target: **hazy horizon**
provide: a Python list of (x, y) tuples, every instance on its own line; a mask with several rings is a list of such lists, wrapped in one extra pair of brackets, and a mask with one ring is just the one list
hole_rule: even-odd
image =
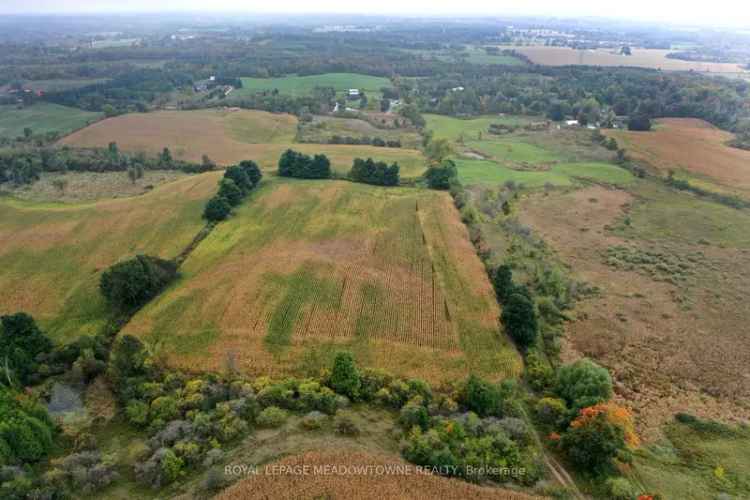
[(572, 0), (563, 4), (549, 0), (537, 0), (518, 7), (498, 6), (497, 2), (485, 0), (469, 0), (461, 3), (414, 0), (405, 7), (403, 3), (392, 0), (383, 0), (376, 5), (358, 6), (338, 0), (321, 0), (311, 7), (309, 3), (296, 0), (280, 0), (271, 4), (251, 4), (237, 0), (226, 0), (214, 8), (206, 8), (206, 3), (195, 0), (170, 0), (158, 2), (143, 0), (132, 0), (125, 6), (119, 1), (78, 0), (66, 2), (61, 7), (60, 2), (52, 0), (9, 0), (0, 4), (0, 14), (168, 14), (172, 13), (270, 15), (377, 15), (415, 17), (442, 17), (456, 15), (462, 17), (491, 17), (504, 16), (555, 17), (566, 18), (585, 17), (640, 22), (662, 22), (666, 24), (685, 24), (723, 26), (750, 26), (750, 3), (731, 0), (718, 0), (710, 4), (688, 5), (672, 1), (659, 3), (639, 0), (614, 5), (590, 0)]

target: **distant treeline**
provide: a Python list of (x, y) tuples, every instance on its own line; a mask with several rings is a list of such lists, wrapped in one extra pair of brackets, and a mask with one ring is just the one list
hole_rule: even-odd
[[(560, 120), (571, 115), (585, 123), (612, 121), (616, 115), (637, 115), (649, 117), (691, 117), (703, 119), (725, 129), (734, 130), (744, 121), (750, 119), (750, 108), (745, 104), (750, 96), (750, 83), (739, 80), (719, 79), (693, 74), (665, 73), (652, 70), (633, 68), (609, 68), (574, 66), (556, 68), (536, 66), (523, 72), (506, 71), (501, 74), (492, 74), (492, 70), (484, 70), (416, 80), (416, 92), (421, 111), (458, 116), (502, 113), (517, 114), (545, 114), (552, 119)], [(464, 87), (463, 91), (452, 91), (459, 87)]]
[(147, 68), (137, 70), (121, 75), (109, 81), (70, 90), (46, 93), (44, 100), (60, 104), (92, 111), (103, 111), (109, 115), (132, 111), (146, 111), (148, 105), (161, 95), (192, 84), (193, 80), (191, 75), (181, 72)]
[[(401, 148), (402, 144), (400, 140), (387, 140), (377, 137), (368, 137), (370, 136), (358, 137), (334, 135), (327, 139), (326, 143), (336, 145), (370, 145), (380, 147)], [(319, 141), (307, 140), (303, 139), (298, 142), (307, 143), (319, 143)]]

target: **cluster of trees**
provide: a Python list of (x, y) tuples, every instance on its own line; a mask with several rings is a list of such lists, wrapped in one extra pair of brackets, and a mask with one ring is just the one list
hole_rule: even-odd
[(378, 147), (384, 147), (399, 148), (403, 146), (400, 140), (387, 140), (377, 137), (372, 138), (367, 136), (357, 137), (333, 135), (328, 141), (329, 144), (367, 145), (370, 145)]
[(136, 257), (115, 264), (103, 272), (100, 281), (100, 291), (111, 306), (120, 311), (132, 311), (142, 306), (154, 297), (167, 285), (177, 277), (177, 267), (175, 263), (147, 255), (137, 255)]
[(534, 344), (537, 338), (539, 329), (536, 309), (529, 289), (525, 286), (517, 284), (513, 281), (512, 268), (507, 263), (497, 267), (491, 277), (498, 301), (502, 306), (501, 321), (506, 331), (517, 343), (524, 350)]
[(140, 171), (157, 169), (170, 170), (179, 170), (189, 173), (199, 173), (212, 170), (215, 166), (206, 156), (201, 164), (197, 164), (174, 159), (169, 148), (165, 148), (158, 156), (149, 157), (144, 153), (128, 154), (122, 153), (116, 143), (112, 141), (107, 148), (72, 148), (68, 147), (16, 148), (0, 151), (0, 183), (10, 182), (17, 185), (29, 184), (38, 180), (42, 172), (53, 172), (64, 173), (69, 171), (84, 172)]
[(397, 186), (399, 183), (399, 165), (394, 162), (390, 167), (387, 163), (380, 161), (375, 161), (370, 158), (364, 160), (356, 157), (349, 173), (349, 178), (356, 182), (385, 186)]
[(231, 166), (226, 169), (223, 177), (219, 183), (219, 189), (216, 195), (209, 200), (205, 207), (203, 216), (206, 219), (213, 222), (224, 220), (231, 214), (232, 208), (239, 205), (243, 200), (259, 183), (262, 177), (262, 174), (257, 164), (251, 160), (243, 160), (239, 164)]
[(331, 169), (329, 159), (323, 154), (318, 154), (311, 156), (289, 149), (281, 155), (278, 164), (278, 172), (280, 176), (313, 179), (325, 179), (331, 177)]
[(457, 182), (458, 175), (456, 165), (452, 160), (446, 159), (441, 162), (440, 164), (429, 166), (424, 175), (428, 185), (431, 189), (444, 190), (450, 189), (452, 184)]

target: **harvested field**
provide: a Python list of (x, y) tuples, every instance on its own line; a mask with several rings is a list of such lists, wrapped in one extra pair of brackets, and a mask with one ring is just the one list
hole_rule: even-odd
[[(173, 170), (146, 170), (143, 177), (134, 183), (129, 179), (126, 172), (72, 172), (62, 173), (42, 172), (39, 180), (31, 184), (16, 186), (10, 183), (0, 185), (0, 190), (6, 191), (16, 198), (33, 201), (46, 202), (54, 201), (67, 202), (86, 202), (106, 199), (128, 197), (145, 194), (157, 186), (185, 178), (189, 174)], [(62, 189), (54, 184), (59, 180), (65, 183)]]
[[(327, 450), (320, 452), (309, 452), (299, 455), (292, 456), (260, 468), (259, 473), (232, 486), (217, 496), (217, 500), (311, 498), (378, 500), (385, 498), (394, 499), (476, 499), (529, 500), (537, 497), (511, 490), (474, 485), (457, 479), (450, 479), (417, 470), (415, 466), (391, 455), (342, 450)], [(308, 467), (310, 471), (323, 470), (329, 465), (331, 471), (338, 471), (342, 473), (296, 474), (293, 472)], [(385, 471), (400, 471), (390, 473)]]
[(141, 336), (163, 352), (169, 363), (186, 369), (221, 370), (231, 357), (242, 371), (255, 375), (282, 374), (302, 369), (314, 373), (329, 362), (335, 346), (350, 348), (362, 364), (384, 368), (400, 375), (416, 376), (433, 381), (454, 379), (474, 370), (497, 379), (519, 373), (521, 363), (513, 347), (498, 335), (498, 310), (490, 285), (449, 197), (444, 193), (406, 189), (385, 189), (343, 182), (287, 181), (269, 181), (247, 201), (233, 218), (217, 227), (183, 264), (183, 279), (141, 311), (124, 331)]
[(201, 215), (205, 201), (215, 194), (219, 172), (189, 177), (160, 186), (144, 196), (82, 204), (40, 203), (0, 197), (0, 283), (0, 315), (24, 310), (33, 315), (56, 340), (71, 340), (83, 334), (92, 334), (107, 318), (107, 309), (98, 291), (100, 271), (121, 259), (143, 252), (169, 259), (176, 256), (204, 225)]
[[(660, 426), (677, 412), (685, 411), (705, 417), (728, 421), (750, 418), (750, 408), (747, 404), (750, 351), (743, 336), (750, 317), (744, 303), (749, 291), (750, 252), (720, 239), (722, 233), (697, 230), (710, 239), (704, 244), (685, 236), (698, 224), (706, 210), (725, 210), (741, 217), (736, 210), (712, 204), (700, 205), (684, 211), (684, 219), (668, 224), (674, 235), (653, 228), (648, 221), (659, 218), (658, 202), (673, 206), (689, 203), (703, 203), (687, 195), (640, 184), (633, 190), (638, 198), (624, 191), (594, 187), (546, 196), (533, 196), (525, 200), (520, 211), (522, 221), (532, 227), (573, 271), (576, 277), (599, 289), (599, 293), (579, 303), (576, 309), (576, 320), (567, 325), (567, 348), (562, 355), (567, 360), (583, 355), (595, 358), (613, 371), (618, 399), (635, 410), (641, 432), (648, 438), (657, 437)], [(625, 213), (630, 213), (630, 225), (622, 224)]]
[(721, 130), (702, 120), (686, 118), (664, 118), (657, 121), (655, 129), (649, 132), (637, 132), (614, 130), (605, 131), (606, 135), (613, 137), (626, 149), (631, 157), (656, 169), (664, 176), (669, 170), (682, 171), (716, 182), (729, 191), (750, 196), (750, 151), (727, 146), (726, 142), (733, 138), (732, 134)]
[(208, 109), (195, 111), (166, 111), (143, 114), (129, 114), (107, 119), (79, 131), (61, 140), (62, 144), (80, 147), (106, 147), (109, 142), (116, 141), (121, 150), (129, 152), (144, 151), (153, 155), (168, 147), (176, 158), (197, 162), (206, 154), (219, 165), (227, 166), (245, 159), (254, 159), (265, 169), (276, 169), (279, 156), (289, 147), (308, 154), (325, 153), (331, 160), (333, 168), (340, 172), (348, 172), (355, 157), (368, 157), (389, 162), (399, 162), (402, 177), (417, 177), (424, 169), (424, 161), (419, 150), (365, 146), (302, 144), (293, 144), (298, 119), (290, 115), (247, 110)]
[(535, 64), (555, 66), (577, 65), (642, 67), (670, 71), (690, 71), (712, 73), (726, 73), (735, 74), (744, 72), (740, 64), (733, 63), (720, 63), (678, 60), (665, 57), (671, 50), (633, 48), (631, 56), (620, 55), (608, 49), (588, 50), (578, 50), (567, 47), (539, 46), (502, 46), (499, 48), (513, 50), (527, 57)]

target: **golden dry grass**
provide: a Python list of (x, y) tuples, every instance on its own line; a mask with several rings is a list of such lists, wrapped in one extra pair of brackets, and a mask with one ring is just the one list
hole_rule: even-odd
[(647, 163), (665, 175), (671, 169), (678, 171), (682, 170), (713, 180), (729, 190), (750, 195), (750, 151), (730, 147), (725, 144), (734, 136), (702, 120), (687, 118), (664, 118), (657, 120), (655, 129), (649, 132), (637, 132), (617, 130), (606, 130), (606, 135), (613, 137), (622, 145), (635, 160)]
[(233, 218), (217, 227), (183, 264), (183, 279), (139, 313), (124, 331), (142, 336), (163, 353), (169, 363), (187, 369), (222, 370), (231, 354), (243, 372), (278, 375), (294, 371), (307, 362), (313, 369), (325, 366), (336, 347), (352, 349), (363, 364), (384, 368), (403, 376), (417, 376), (434, 381), (464, 376), (471, 369), (498, 379), (519, 373), (521, 363), (515, 350), (498, 335), (498, 311), (490, 285), (447, 194), (409, 189), (386, 189), (343, 182), (290, 181), (272, 180), (251, 197)]
[(116, 141), (121, 150), (129, 152), (143, 151), (154, 155), (167, 146), (176, 158), (199, 163), (204, 153), (219, 165), (226, 166), (247, 159), (255, 160), (265, 169), (276, 169), (279, 156), (289, 147), (307, 154), (324, 153), (330, 158), (333, 168), (340, 172), (348, 172), (355, 157), (370, 157), (389, 162), (399, 162), (402, 177), (417, 177), (424, 169), (424, 161), (420, 152), (412, 149), (343, 145), (294, 144), (297, 121), (296, 117), (286, 114), (274, 114), (262, 111), (242, 110), (207, 109), (192, 111), (164, 111), (142, 114), (128, 114), (104, 120), (65, 137), (60, 144), (82, 147), (106, 147), (109, 142)]
[[(217, 500), (225, 500), (325, 498), (335, 500), (427, 499), (530, 500), (538, 497), (510, 490), (471, 484), (458, 479), (447, 478), (421, 471), (397, 457), (381, 454), (342, 450), (326, 450), (321, 452), (313, 451), (285, 458), (277, 462), (257, 468), (259, 473), (235, 484), (217, 496)], [(308, 474), (296, 474), (293, 472), (306, 470)], [(385, 473), (387, 469), (399, 473)]]
[[(612, 370), (617, 382), (617, 399), (635, 410), (640, 430), (648, 440), (658, 435), (658, 429), (677, 412), (683, 411), (709, 418), (736, 420), (750, 418), (750, 408), (742, 402), (748, 397), (747, 364), (750, 360), (750, 350), (741, 333), (750, 319), (743, 300), (750, 291), (747, 283), (750, 252), (730, 248), (706, 247), (670, 241), (666, 235), (655, 233), (652, 240), (626, 239), (606, 229), (629, 210), (635, 227), (644, 224), (641, 217), (657, 217), (649, 212), (649, 198), (657, 195), (642, 188), (637, 191), (638, 199), (624, 191), (606, 189), (598, 186), (550, 196), (536, 196), (525, 201), (520, 212), (522, 221), (532, 227), (575, 272), (576, 278), (598, 288), (600, 292), (576, 305), (576, 320), (567, 324), (567, 340), (563, 356), (566, 362), (584, 355), (594, 358)], [(684, 281), (672, 281), (670, 275), (650, 275), (637, 265), (614, 267), (606, 260), (606, 249), (620, 245), (642, 251), (659, 251), (697, 273)], [(633, 203), (645, 203), (642, 216), (631, 208)], [(705, 254), (698, 265), (692, 263), (697, 251)], [(695, 206), (695, 217), (701, 217), (699, 208)]]
[(567, 47), (535, 46), (501, 46), (502, 49), (510, 49), (525, 55), (535, 64), (555, 66), (575, 65), (640, 67), (658, 69), (669, 71), (689, 71), (719, 73), (750, 73), (742, 69), (739, 64), (731, 63), (719, 63), (677, 60), (665, 57), (671, 50), (633, 48), (631, 56), (621, 55), (606, 49), (588, 50), (578, 50)]
[(176, 256), (189, 243), (204, 224), (201, 215), (206, 200), (215, 193), (220, 173), (216, 172), (186, 178), (160, 186), (143, 196), (81, 204), (38, 203), (7, 198), (0, 199), (0, 279), (0, 314), (24, 311), (33, 315), (55, 337), (61, 340), (74, 338), (85, 333), (95, 333), (97, 325), (106, 319), (106, 310), (97, 288), (100, 272), (119, 260), (137, 253), (144, 253), (169, 258)]

